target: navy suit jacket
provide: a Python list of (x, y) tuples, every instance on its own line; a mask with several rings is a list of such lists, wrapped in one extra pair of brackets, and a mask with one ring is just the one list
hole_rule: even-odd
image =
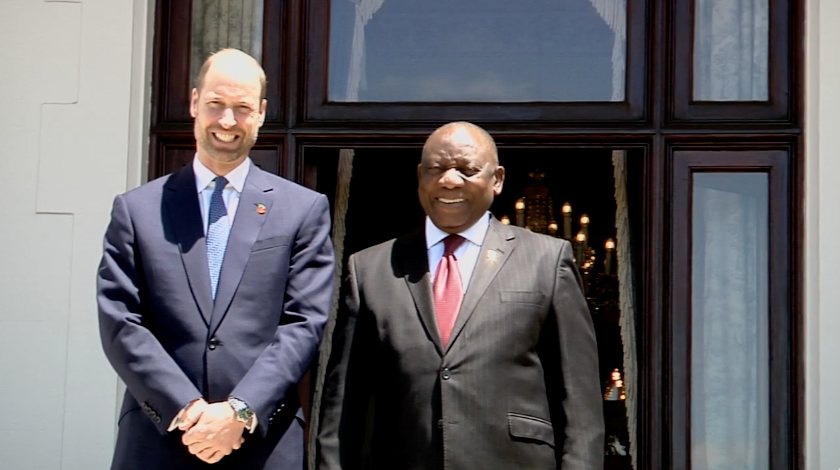
[(256, 411), (259, 424), (257, 433), (246, 437), (245, 444), (211, 468), (301, 470), (303, 463), (303, 415), (296, 389), (319, 347), (333, 295), (334, 253), (330, 238), (329, 204), (324, 196), (251, 166), (231, 229), (215, 302), (211, 295), (204, 231), (192, 165), (115, 198), (97, 281), (100, 333), (105, 354), (128, 388), (119, 418), (119, 431), (112, 469), (185, 469), (206, 467), (181, 444), (181, 431), (166, 432), (171, 421), (186, 404), (201, 397), (210, 402), (221, 401), (232, 395), (244, 400)]

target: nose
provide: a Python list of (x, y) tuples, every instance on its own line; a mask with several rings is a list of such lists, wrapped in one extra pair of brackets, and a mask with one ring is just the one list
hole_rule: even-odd
[(236, 122), (232, 108), (226, 108), (223, 113), (221, 119), (220, 117), (219, 123), (222, 127), (227, 128), (233, 127), (236, 123)]
[(464, 181), (460, 172), (454, 168), (450, 168), (444, 172), (444, 173), (441, 177), (440, 182), (444, 187), (449, 188), (456, 188), (462, 186)]

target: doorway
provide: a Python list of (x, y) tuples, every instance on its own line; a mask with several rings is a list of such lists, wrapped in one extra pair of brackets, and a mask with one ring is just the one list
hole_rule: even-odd
[[(638, 377), (637, 354), (639, 330), (635, 316), (640, 304), (636, 290), (640, 256), (643, 209), (642, 175), (644, 154), (642, 150), (619, 150), (608, 148), (566, 148), (501, 147), (499, 151), (500, 164), (506, 168), (504, 188), (490, 209), (499, 220), (550, 236), (569, 239), (573, 244), (597, 338), (606, 430), (605, 469), (630, 469), (637, 442)], [(330, 197), (337, 230), (342, 232), (336, 238), (342, 268), (353, 253), (422, 227), (425, 215), (417, 199), (416, 168), (421, 156), (420, 147), (357, 148), (352, 151), (321, 147), (304, 149), (305, 179), (310, 186)]]

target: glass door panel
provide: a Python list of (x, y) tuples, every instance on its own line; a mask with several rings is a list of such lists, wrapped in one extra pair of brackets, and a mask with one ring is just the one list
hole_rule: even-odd
[(769, 0), (694, 0), (693, 98), (697, 101), (768, 101), (769, 91)]
[(691, 346), (691, 468), (695, 470), (721, 470), (735, 468), (758, 470), (767, 469), (769, 464), (769, 309), (768, 302), (769, 272), (769, 183), (767, 173), (697, 173), (693, 176), (692, 207), (692, 240), (691, 275), (692, 279)]
[(193, 86), (203, 63), (209, 55), (222, 49), (230, 47), (242, 50), (261, 61), (262, 57), (263, 29), (263, 19), (264, 7), (263, 0), (192, 0), (191, 34), (190, 85)]
[(328, 101), (397, 102), (571, 102), (624, 101), (627, 36), (627, 0), (526, 0), (514, 2), (501, 0), (385, 0), (369, 1), (331, 0), (329, 86)]

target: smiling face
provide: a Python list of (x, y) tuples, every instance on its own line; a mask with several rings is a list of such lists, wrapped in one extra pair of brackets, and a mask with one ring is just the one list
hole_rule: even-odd
[(434, 224), (443, 231), (453, 234), (462, 232), (477, 222), (491, 206), (494, 198), (501, 193), (504, 179), (504, 168), (499, 166), (490, 137), (477, 128), (472, 128), (465, 125), (454, 124), (442, 127), (430, 136), (424, 147), (422, 160), (418, 168), (418, 193), (421, 205)]
[(255, 143), (265, 117), (266, 100), (260, 98), (262, 90), (258, 65), (248, 56), (243, 53), (233, 53), (215, 57), (200, 85), (201, 89), (194, 89), (192, 93), (191, 106), (191, 115), (195, 118), (194, 127), (198, 156), (202, 163), (217, 174), (224, 174), (237, 166), (248, 154)]

